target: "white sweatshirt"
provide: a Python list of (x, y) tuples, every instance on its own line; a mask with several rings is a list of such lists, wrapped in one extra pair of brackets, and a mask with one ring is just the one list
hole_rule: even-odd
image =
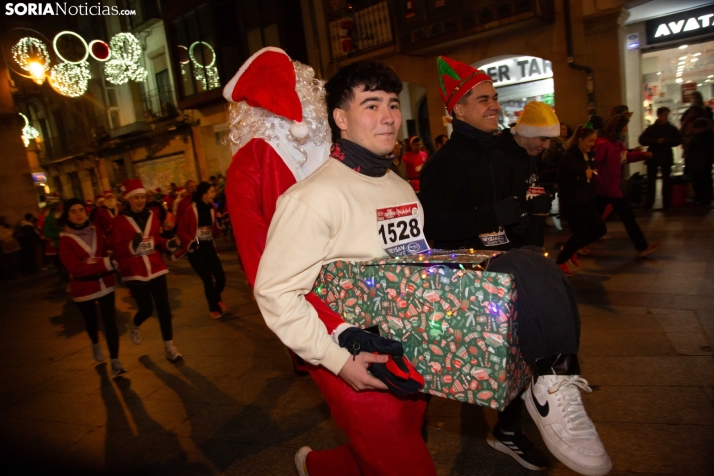
[(255, 297), (268, 327), (279, 337), (281, 341), (309, 363), (323, 366), (335, 374), (339, 372), (351, 354), (333, 341), (313, 307), (305, 300), (304, 295), (310, 292), (323, 265), (335, 261), (363, 261), (389, 257), (382, 246), (377, 224), (377, 209), (411, 203), (417, 204), (419, 226), (423, 231), (423, 210), (411, 186), (391, 171), (382, 177), (369, 177), (354, 171), (334, 159), (330, 159), (308, 178), (296, 184), (280, 197), (269, 229), (266, 247), (260, 262), (254, 290)]

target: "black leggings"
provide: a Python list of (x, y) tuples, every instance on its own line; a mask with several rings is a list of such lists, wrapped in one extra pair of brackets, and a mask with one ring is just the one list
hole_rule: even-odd
[(200, 277), (203, 283), (205, 295), (211, 312), (222, 312), (218, 304), (221, 300), (221, 293), (225, 289), (226, 281), (225, 274), (213, 243), (209, 241), (202, 241), (198, 249), (191, 253), (188, 253), (188, 260), (192, 267)]
[(575, 208), (564, 215), (571, 231), (572, 235), (565, 244), (561, 252), (558, 256), (556, 262), (560, 264), (564, 263), (569, 259), (580, 249), (595, 241), (605, 235), (607, 230), (599, 212), (597, 210), (594, 203), (591, 202)]
[(606, 208), (608, 204), (612, 205), (615, 212), (617, 212), (621, 219), (630, 239), (637, 251), (643, 251), (647, 249), (649, 245), (642, 231), (637, 222), (633, 211), (627, 200), (623, 198), (616, 198), (598, 195), (596, 198), (596, 206), (599, 213), (602, 214)]
[(163, 341), (172, 340), (173, 336), (172, 329), (172, 318), (169, 300), (166, 275), (164, 274), (148, 281), (142, 281), (132, 280), (126, 282), (139, 309), (133, 319), (134, 325), (138, 327), (152, 315), (154, 304), (156, 305)]
[(104, 330), (111, 359), (117, 359), (119, 350), (119, 338), (115, 315), (115, 293), (113, 292), (99, 298), (76, 303), (80, 310), (85, 320), (86, 328), (87, 333), (94, 344), (99, 343), (98, 328), (97, 303), (98, 302), (104, 326)]

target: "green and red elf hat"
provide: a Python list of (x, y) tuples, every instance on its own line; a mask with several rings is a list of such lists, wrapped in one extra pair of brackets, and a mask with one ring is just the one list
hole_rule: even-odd
[(464, 63), (459, 62), (440, 55), (437, 59), (437, 67), (439, 76), (440, 86), (439, 92), (444, 102), (447, 113), (451, 115), (454, 107), (465, 94), (477, 85), (486, 81), (493, 82), (492, 78), (484, 72)]

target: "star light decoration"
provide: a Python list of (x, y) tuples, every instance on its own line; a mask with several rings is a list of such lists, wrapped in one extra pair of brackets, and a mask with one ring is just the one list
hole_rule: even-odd
[(22, 113), (18, 113), (24, 119), (25, 125), (22, 130), (22, 134), (21, 137), (24, 143), (25, 147), (28, 147), (30, 140), (33, 140), (39, 137), (39, 131), (35, 128), (29, 124), (29, 119)]
[(50, 70), (50, 57), (47, 49), (44, 43), (39, 39), (32, 37), (24, 37), (17, 42), (11, 49), (13, 57), (19, 66), (30, 74), (34, 81), (41, 85), (44, 80), (44, 75)]
[(146, 78), (148, 74), (147, 70), (140, 65), (139, 61), (142, 51), (141, 45), (138, 39), (130, 33), (119, 33), (110, 40), (111, 57), (105, 64), (105, 70), (106, 79), (111, 83), (117, 85), (124, 84), (131, 80), (138, 82), (143, 82)]
[[(220, 80), (218, 71), (215, 65), (216, 57), (215, 50), (208, 43), (201, 41), (195, 41), (189, 49), (189, 57), (191, 62), (194, 75), (194, 79), (202, 84), (205, 90), (210, 90), (220, 87)], [(209, 64), (204, 65), (198, 62), (195, 57), (193, 52), (195, 47), (199, 45), (204, 45), (210, 49), (211, 53), (211, 60)]]

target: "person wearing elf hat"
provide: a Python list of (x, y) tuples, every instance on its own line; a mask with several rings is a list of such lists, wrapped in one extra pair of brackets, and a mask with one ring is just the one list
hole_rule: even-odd
[[(259, 266), (268, 270), (277, 264), (273, 261), (265, 267), (262, 260), (271, 219), (285, 218), (286, 213), (276, 212), (277, 198), (293, 185), (305, 183), (320, 166), (335, 161), (329, 158), (330, 144), (324, 100), (325, 91), (310, 67), (291, 61), (283, 51), (276, 48), (264, 48), (252, 56), (241, 68), (224, 90), (224, 96), (232, 103), (229, 108), (230, 134), (234, 155), (226, 176), (226, 197), (234, 225), (239, 254), (250, 285), (255, 284)], [(301, 448), (295, 456), (299, 474), (317, 476), (325, 474), (399, 474), (401, 469), (411, 470), (410, 474), (435, 474), (423, 441), (414, 464), (404, 464), (405, 455), (390, 462), (389, 448), (394, 446), (392, 442), (401, 440), (403, 424), (390, 427), (389, 423), (403, 415), (408, 422), (413, 421), (417, 437), (424, 414), (417, 411), (414, 418), (407, 414), (418, 404), (401, 404), (392, 395), (373, 392), (356, 392), (335, 375), (340, 369), (341, 362), (329, 366), (331, 371), (316, 365), (309, 366), (311, 376), (317, 382), (331, 407), (333, 416), (348, 434), (351, 444), (324, 452)], [(345, 322), (308, 289), (301, 293), (301, 298), (311, 317), (299, 333), (317, 331), (313, 338), (330, 345), (333, 364), (344, 351), (330, 339), (330, 334)], [(309, 236), (316, 214), (304, 223), (306, 234), (295, 236), (298, 242), (279, 251), (276, 272), (288, 267), (292, 270), (293, 257), (300, 257), (300, 247)], [(314, 364), (322, 363), (307, 355), (303, 346), (297, 345), (296, 350)], [(392, 149), (396, 134), (396, 130), (390, 132), (388, 150)], [(346, 331), (341, 333), (343, 342), (356, 331)], [(368, 413), (375, 420), (364, 426), (364, 417)], [(379, 380), (371, 379), (370, 383), (386, 389)], [(360, 354), (358, 362), (370, 359), (368, 354)], [(384, 173), (391, 160), (384, 157)], [(407, 445), (400, 445), (405, 453), (410, 451)], [(332, 181), (332, 188), (344, 185)], [(387, 441), (381, 437), (380, 432), (390, 437)], [(381, 423), (387, 428), (374, 428)], [(294, 343), (289, 337), (283, 342)], [(410, 439), (415, 432), (407, 432)]]
[[(503, 155), (496, 147), (497, 120), (500, 109), (498, 98), (490, 76), (468, 65), (440, 56), (437, 62), (442, 87), (440, 92), (448, 114), (452, 116), (454, 131), (450, 139), (427, 163), (422, 171), (420, 196), (426, 211), (425, 229), (427, 238), (436, 240), (436, 247), (457, 248), (462, 247), (508, 249), (513, 246), (509, 239), (523, 230), (509, 228), (513, 223), (527, 224), (526, 213), (522, 212), (518, 198), (509, 194)], [(604, 475), (610, 471), (612, 464), (592, 422), (584, 409), (579, 389), (590, 390), (585, 380), (581, 378), (577, 355), (580, 324), (572, 285), (554, 268), (560, 279), (533, 283), (525, 276), (519, 280), (523, 297), (518, 300), (519, 318), (523, 320), (519, 327), (519, 341), (525, 359), (533, 364), (535, 371), (530, 387), (522, 394), (528, 409), (550, 451), (569, 468), (586, 475)], [(512, 457), (529, 470), (545, 469), (545, 464), (522, 432), (520, 417), (520, 399), (515, 399), (500, 413), (498, 423), (487, 440), (490, 446)], [(529, 302), (526, 296), (547, 294), (534, 292), (539, 286), (547, 286), (546, 291), (563, 297), (553, 300), (560, 309), (551, 313), (541, 311), (547, 307), (536, 301)], [(489, 269), (515, 274), (519, 271), (517, 261), (507, 254), (508, 259), (495, 259)], [(531, 253), (532, 258), (545, 260), (540, 266), (544, 271), (556, 265), (541, 255)], [(535, 152), (540, 147), (535, 140), (527, 143)]]
[(168, 269), (158, 250), (173, 252), (178, 248), (178, 240), (174, 239), (168, 240), (162, 237), (159, 220), (155, 212), (146, 208), (146, 191), (140, 179), (129, 179), (124, 181), (125, 193), (124, 197), (129, 205), (114, 220), (111, 238), (114, 251), (113, 258), (118, 261), (122, 280), (127, 284), (137, 304), (138, 309), (130, 329), (132, 342), (137, 345), (141, 343), (140, 325), (152, 315), (154, 306), (156, 307), (167, 359), (172, 362), (177, 361), (181, 356), (173, 344), (172, 320), (166, 276)]
[(106, 237), (111, 233), (115, 217), (117, 216), (120, 210), (117, 200), (114, 194), (110, 189), (103, 192), (103, 201), (102, 205), (97, 207), (93, 214), (93, 225)]
[(499, 137), (496, 146), (504, 156), (505, 162), (504, 178), (508, 193), (518, 197), (522, 209), (528, 213), (528, 225), (523, 234), (513, 234), (514, 247), (531, 245), (542, 247), (544, 242), (545, 218), (549, 213), (554, 197), (554, 190), (541, 184), (536, 160), (550, 145), (550, 140), (560, 135), (560, 123), (551, 106), (542, 102), (533, 101), (526, 104), (515, 126), (502, 132)]

